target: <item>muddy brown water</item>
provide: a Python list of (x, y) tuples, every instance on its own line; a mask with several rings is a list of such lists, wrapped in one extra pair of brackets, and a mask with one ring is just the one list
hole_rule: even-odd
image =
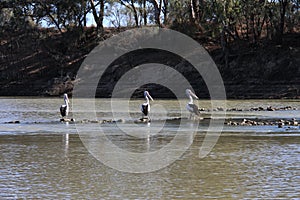
[[(116, 170), (102, 163), (92, 156), (83, 144), (76, 130), (76, 124), (60, 123), (58, 109), (62, 99), (0, 98), (0, 105), (0, 199), (91, 199), (237, 199), (259, 198), (264, 199), (297, 199), (300, 195), (300, 132), (298, 126), (293, 130), (268, 126), (254, 127), (224, 127), (223, 132), (211, 152), (204, 158), (198, 158), (199, 150), (205, 136), (208, 124), (205, 120), (201, 122), (193, 139), (192, 144), (180, 158), (166, 167), (149, 173), (128, 173)], [(234, 112), (228, 113), (227, 118), (294, 118), (299, 119), (300, 101), (295, 101), (246, 100), (244, 101), (227, 101), (227, 107), (236, 107), (247, 108), (255, 106), (270, 106), (277, 107), (290, 105), (298, 109), (293, 111), (263, 112)], [(147, 140), (133, 139), (120, 135), (115, 124), (104, 124), (106, 130), (110, 133), (109, 138), (121, 146), (127, 144), (126, 149), (135, 151), (157, 150), (170, 141), (170, 137), (163, 132), (152, 138), (150, 144)], [(168, 115), (157, 114), (153, 113), (152, 118), (160, 119), (178, 117), (177, 102), (162, 100), (155, 102), (167, 108)], [(165, 123), (166, 131), (175, 135), (179, 124), (175, 121)], [(109, 111), (102, 107), (97, 114), (99, 118), (110, 118)], [(100, 98), (96, 103), (100, 107), (109, 100)], [(140, 116), (138, 108), (130, 115), (134, 118)], [(198, 101), (204, 107), (209, 107), (209, 101)], [(5, 122), (19, 120), (20, 124), (6, 124)], [(181, 134), (189, 131), (188, 125), (183, 127)], [(87, 124), (87, 130), (95, 128), (93, 124)], [(134, 101), (133, 105), (139, 105), (142, 101)], [(151, 126), (156, 126), (156, 122), (152, 122)], [(124, 124), (131, 124), (125, 120)], [(191, 123), (186, 119), (185, 123)]]

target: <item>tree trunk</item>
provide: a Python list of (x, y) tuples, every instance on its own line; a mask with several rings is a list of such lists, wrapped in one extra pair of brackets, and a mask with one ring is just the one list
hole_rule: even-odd
[(134, 4), (134, 0), (131, 0), (131, 6), (133, 11), (136, 27), (140, 26), (139, 25), (139, 23), (138, 14)]
[(200, 12), (199, 8), (200, 4), (199, 0), (191, 0), (192, 3), (191, 4), (192, 8), (193, 6), (194, 18), (195, 22), (199, 23), (200, 21)]
[(196, 19), (195, 18), (195, 12), (193, 4), (193, 0), (190, 0), (189, 5), (188, 9), (189, 7), (189, 14), (190, 22), (193, 24), (195, 24)]
[(87, 2), (85, 1), (83, 1), (82, 5), (83, 3), (83, 27), (86, 27), (87, 25)]
[(98, 23), (99, 19), (97, 13), (95, 5), (93, 0), (90, 0), (91, 7), (93, 16), (96, 23)]
[(147, 15), (146, 4), (146, 0), (143, 0), (143, 19), (145, 27), (147, 24)]
[(225, 62), (225, 67), (228, 68), (229, 66), (229, 59), (228, 61), (229, 54), (227, 46), (229, 45), (227, 45), (227, 41), (225, 27), (223, 27), (221, 33), (221, 45), (223, 53), (223, 55)]
[(165, 25), (168, 24), (168, 20), (169, 6), (169, 0), (163, 0), (164, 6), (163, 10), (164, 18), (164, 23)]
[(160, 26), (161, 25), (160, 20), (160, 14), (161, 10), (162, 0), (159, 0), (159, 2), (156, 0), (150, 0), (150, 1), (152, 4), (154, 8), (154, 11), (155, 23)]
[(97, 13), (96, 6), (94, 2), (94, 0), (90, 0), (91, 7), (93, 16), (95, 21), (97, 25), (97, 31), (100, 31), (101, 35), (103, 32), (103, 21), (104, 5), (104, 0), (100, 0), (100, 13), (98, 17)]
[(99, 21), (99, 26), (100, 26), (102, 33), (103, 31), (103, 27), (104, 13), (105, 6), (104, 5), (104, 0), (100, 0), (100, 6)]
[(280, 17), (279, 32), (277, 36), (277, 42), (278, 44), (282, 44), (283, 36), (284, 32), (285, 20), (286, 8), (288, 4), (288, 0), (279, 0), (280, 6)]

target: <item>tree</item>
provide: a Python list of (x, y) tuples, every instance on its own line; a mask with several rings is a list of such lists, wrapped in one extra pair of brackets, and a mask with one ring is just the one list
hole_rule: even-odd
[(162, 9), (162, 0), (149, 0), (149, 2), (153, 5), (154, 9), (154, 15), (155, 23), (160, 26), (161, 24), (160, 17)]
[(287, 6), (289, 2), (289, 0), (279, 0), (280, 10), (280, 21), (278, 31), (277, 40), (278, 44), (282, 44), (284, 30), (285, 22), (285, 18)]
[(169, 17), (168, 19), (169, 11), (169, 0), (163, 0), (163, 5), (162, 10), (164, 18), (164, 23), (166, 26), (169, 22)]
[(123, 8), (118, 2), (112, 1), (111, 3), (110, 1), (107, 9), (106, 16), (110, 23), (112, 25), (117, 28), (121, 28), (120, 27), (125, 25), (126, 23), (126, 17), (128, 12), (128, 8), (127, 7)]
[[(104, 0), (100, 0), (97, 2), (93, 0), (89, 0), (91, 7), (93, 16), (95, 21), (97, 25), (97, 30), (100, 31), (101, 34), (103, 34), (103, 28), (104, 12), (104, 7), (105, 9), (104, 4), (105, 4)], [(99, 4), (99, 11), (97, 11), (97, 8), (96, 8)]]
[(127, 8), (132, 11), (134, 18), (136, 28), (137, 27), (139, 26), (139, 17), (138, 12), (136, 7), (136, 3), (135, 0), (119, 0), (120, 4), (126, 7)]

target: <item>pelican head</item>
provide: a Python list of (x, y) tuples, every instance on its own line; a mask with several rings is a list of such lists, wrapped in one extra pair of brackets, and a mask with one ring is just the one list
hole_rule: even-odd
[(200, 116), (200, 112), (199, 111), (198, 106), (193, 103), (193, 96), (195, 99), (199, 99), (190, 89), (186, 89), (186, 94), (190, 100), (187, 105), (187, 107), (186, 107), (189, 112), (190, 112), (190, 116), (189, 118), (191, 119), (193, 113), (196, 116)]
[(150, 95), (148, 91), (144, 91), (144, 96), (146, 99), (149, 98), (153, 101), (154, 101), (152, 97)]
[(186, 95), (190, 98), (194, 97), (195, 99), (199, 99), (190, 89), (186, 89)]

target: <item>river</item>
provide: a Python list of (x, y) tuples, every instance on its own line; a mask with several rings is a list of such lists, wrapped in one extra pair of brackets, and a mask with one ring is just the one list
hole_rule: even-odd
[[(147, 127), (158, 128), (163, 123), (163, 127), (158, 134), (151, 135), (146, 138), (129, 137), (119, 133), (117, 121), (123, 124), (130, 132), (130, 127), (134, 128), (136, 124), (134, 120), (140, 118), (139, 105), (144, 101), (133, 100), (130, 104), (132, 111), (129, 118), (121, 118), (125, 115), (121, 108), (116, 116), (112, 116), (105, 104), (110, 103), (109, 99), (96, 99), (97, 119), (110, 119), (117, 116), (116, 122), (106, 123), (93, 123), (89, 120), (85, 123), (76, 117), (76, 123), (71, 123), (60, 122), (59, 107), (62, 102), (60, 98), (9, 98), (1, 97), (0, 105), (0, 199), (121, 199), (281, 199), (297, 199), (300, 195), (300, 131), (298, 126), (278, 128), (277, 126), (224, 126), (221, 134), (213, 148), (205, 158), (199, 158), (199, 149), (208, 133), (209, 119), (205, 118), (199, 122), (188, 119), (188, 113), (178, 113), (178, 102), (174, 100), (158, 100), (153, 103), (152, 122), (148, 124), (142, 123), (139, 127)], [(87, 132), (92, 132), (99, 127), (103, 129), (107, 138), (120, 147), (138, 153), (153, 152), (170, 143), (176, 134), (189, 134), (190, 127), (197, 125), (189, 146), (180, 157), (163, 168), (145, 173), (132, 173), (112, 168), (95, 158), (83, 141), (82, 135), (78, 131), (78, 125), (83, 125)], [(300, 100), (236, 100), (227, 102), (227, 109), (238, 108), (243, 110), (227, 112), (226, 121), (230, 119), (240, 120), (244, 118), (251, 119), (266, 119), (275, 121), (281, 119), (293, 119), (300, 120)], [(283, 107), (290, 106), (296, 109), (272, 111), (251, 111), (250, 107)], [(200, 107), (209, 108), (211, 102), (201, 99), (198, 103)], [(209, 111), (204, 111), (204, 116), (210, 116)]]

